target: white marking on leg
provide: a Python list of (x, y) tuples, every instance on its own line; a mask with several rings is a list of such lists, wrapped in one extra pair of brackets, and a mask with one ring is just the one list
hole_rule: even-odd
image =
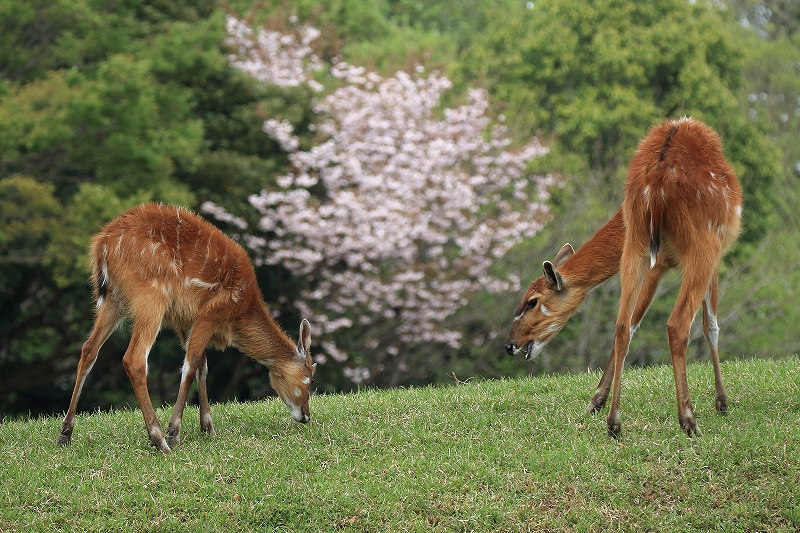
[(203, 366), (198, 368), (196, 372), (196, 380), (197, 380), (199, 384), (201, 381), (205, 381), (207, 378), (207, 370), (208, 372), (207, 362)]
[(708, 325), (708, 339), (714, 350), (718, 350), (719, 327), (716, 315), (714, 313), (711, 308), (710, 299), (710, 291), (706, 293), (704, 311), (705, 311)]
[(181, 374), (181, 383), (185, 382), (189, 373), (189, 364), (187, 360), (185, 359), (182, 367)]

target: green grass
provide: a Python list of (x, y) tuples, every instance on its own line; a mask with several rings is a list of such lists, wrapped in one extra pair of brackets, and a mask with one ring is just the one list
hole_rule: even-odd
[[(150, 447), (139, 410), (78, 416), (72, 446), (57, 447), (60, 418), (9, 422), (0, 427), (0, 531), (261, 531), (798, 531), (800, 523), (800, 359), (790, 358), (779, 361), (731, 361), (722, 365), (731, 404), (728, 417), (716, 416), (713, 405), (713, 379), (710, 365), (690, 365), (689, 383), (703, 438), (687, 439), (677, 425), (672, 369), (668, 366), (626, 371), (623, 380), (623, 435), (619, 441), (606, 437), (606, 409), (598, 417), (582, 413), (600, 375), (596, 374), (498, 381), (474, 381), (460, 385), (314, 397), (312, 401), (312, 424), (294, 424), (280, 400), (212, 406), (217, 437), (200, 434), (197, 408), (187, 408), (180, 445), (166, 458)], [(160, 421), (165, 422), (169, 411), (159, 410)]]

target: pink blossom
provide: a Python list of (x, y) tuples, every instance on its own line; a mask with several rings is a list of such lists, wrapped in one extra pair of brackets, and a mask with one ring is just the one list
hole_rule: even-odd
[[(294, 305), (314, 324), (313, 334), (324, 336), (318, 361), (348, 361), (348, 352), (373, 353), (379, 350), (400, 359), (403, 345), (435, 342), (456, 348), (462, 341), (462, 334), (444, 325), (477, 291), (517, 291), (520, 283), (518, 275), (499, 280), (488, 273), (491, 265), (514, 245), (540, 231), (548, 216), (546, 201), (554, 176), (535, 176), (526, 171), (530, 161), (548, 152), (535, 138), (516, 149), (504, 125), (492, 123), (487, 92), (469, 88), (463, 105), (441, 109), (441, 98), (453, 83), (436, 71), (425, 76), (423, 67), (385, 77), (339, 60), (328, 69), (338, 87), (315, 102), (317, 145), (301, 152), (290, 122), (269, 119), (263, 129), (289, 153), (293, 171), (277, 178), (278, 190), (264, 190), (249, 199), (263, 218), (245, 241), (257, 255), (257, 263), (282, 265), (297, 276), (309, 276), (313, 282)], [(313, 28), (302, 28), (298, 36), (251, 30), (241, 21), (228, 17), (229, 44), (238, 52), (231, 62), (264, 82), (287, 85), (312, 84), (312, 73), (322, 65), (307, 46), (317, 34)], [(370, 361), (360, 359), (344, 372), (355, 383), (371, 379)], [(337, 333), (354, 328), (366, 333), (353, 336), (360, 345), (336, 345)], [(323, 196), (313, 196), (308, 189), (321, 186)]]

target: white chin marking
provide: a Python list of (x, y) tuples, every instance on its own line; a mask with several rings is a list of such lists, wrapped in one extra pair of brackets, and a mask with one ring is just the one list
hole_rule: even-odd
[(530, 348), (526, 356), (526, 360), (532, 360), (536, 358), (542, 351), (547, 344), (548, 341), (534, 341), (530, 346)]
[(536, 358), (542, 351), (546, 345), (547, 345), (548, 341), (532, 341), (525, 346), (520, 348), (516, 348), (514, 351), (514, 356), (524, 355), (526, 360), (532, 360)]
[(286, 404), (290, 411), (290, 415), (293, 420), (300, 422), (304, 420), (304, 416), (300, 407), (296, 405), (292, 402), (284, 398), (283, 400), (285, 404)]

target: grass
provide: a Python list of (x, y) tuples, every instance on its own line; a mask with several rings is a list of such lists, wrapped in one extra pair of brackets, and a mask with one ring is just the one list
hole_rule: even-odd
[[(217, 437), (201, 434), (197, 409), (187, 408), (180, 445), (166, 458), (149, 446), (139, 409), (79, 416), (71, 447), (56, 446), (61, 419), (51, 418), (10, 422), (0, 426), (0, 531), (213, 531), (217, 532), (314, 531), (800, 531), (800, 359), (789, 358), (779, 361), (731, 361), (722, 365), (732, 406), (727, 417), (716, 416), (713, 405), (713, 376), (709, 365), (690, 365), (689, 380), (702, 438), (689, 439), (678, 429), (671, 367), (626, 370), (623, 381), (623, 435), (618, 441), (606, 437), (606, 409), (599, 417), (582, 413), (600, 375), (596, 374), (496, 381), (474, 381), (458, 385), (322, 396), (312, 399), (312, 422), (306, 426), (292, 423), (281, 401), (219, 404), (212, 407)], [(164, 423), (170, 414), (164, 408), (158, 415)]]

